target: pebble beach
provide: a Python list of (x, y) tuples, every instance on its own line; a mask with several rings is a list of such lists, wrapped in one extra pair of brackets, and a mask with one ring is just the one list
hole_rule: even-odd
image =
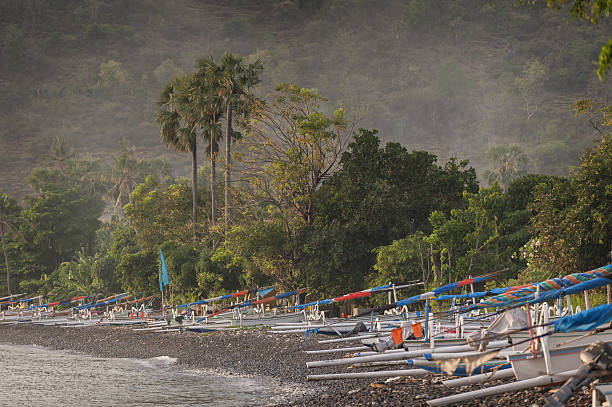
[[(0, 344), (33, 345), (55, 350), (67, 350), (99, 357), (147, 359), (162, 356), (176, 358), (176, 368), (198, 369), (207, 372), (229, 376), (251, 376), (266, 377), (285, 391), (270, 404), (278, 407), (301, 406), (426, 406), (426, 400), (478, 389), (479, 384), (452, 389), (444, 387), (440, 376), (429, 375), (415, 378), (405, 377), (386, 380), (348, 380), (317, 382), (307, 382), (305, 378), (308, 373), (329, 373), (339, 371), (329, 368), (308, 372), (306, 361), (318, 360), (311, 355), (304, 354), (304, 350), (323, 349), (326, 345), (319, 345), (317, 338), (308, 339), (302, 334), (274, 334), (261, 329), (226, 331), (202, 334), (188, 332), (180, 333), (138, 333), (128, 328), (116, 327), (89, 327), (69, 328), (27, 325), (0, 325)], [(541, 406), (549, 392), (546, 387), (489, 397), (464, 403), (457, 406)], [(565, 406), (586, 406), (591, 404), (590, 391), (583, 389), (576, 393)], [(330, 355), (322, 355), (319, 359), (328, 359)], [(500, 384), (504, 381), (497, 381), (486, 385)]]

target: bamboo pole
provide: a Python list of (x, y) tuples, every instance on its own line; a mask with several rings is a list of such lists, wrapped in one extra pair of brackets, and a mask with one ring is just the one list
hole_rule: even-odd
[(513, 369), (508, 368), (471, 376), (448, 380), (441, 382), (447, 387), (458, 387), (462, 386), (482, 383), (490, 380), (494, 380), (513, 377), (514, 373)]
[(320, 344), (324, 344), (342, 342), (346, 342), (359, 341), (363, 339), (368, 339), (378, 337), (382, 335), (378, 334), (369, 334), (367, 335), (362, 335), (353, 337), (341, 338), (323, 340), (319, 340), (318, 343)]
[(507, 392), (513, 392), (529, 388), (553, 384), (561, 382), (574, 375), (578, 372), (578, 369), (563, 372), (553, 375), (545, 375), (525, 380), (468, 392), (440, 398), (427, 401), (428, 406), (443, 406), (457, 403), (469, 400)]
[(584, 292), (585, 302), (585, 306), (586, 310), (590, 309), (590, 303), (589, 294), (589, 290), (585, 290)]
[(429, 374), (431, 373), (426, 370), (422, 369), (409, 369), (405, 370), (393, 370), (387, 371), (365, 372), (342, 373), (330, 374), (308, 375), (307, 378), (308, 381), (316, 381), (330, 380), (351, 379), (374, 378), (396, 377), (409, 376), (421, 376)]
[(335, 348), (331, 349), (313, 350), (309, 350), (303, 351), (307, 354), (325, 354), (341, 352), (350, 352), (367, 351), (372, 349), (366, 346), (357, 346), (355, 347)]
[[(389, 351), (382, 354), (338, 359), (307, 362), (307, 368), (343, 365), (349, 365), (355, 363), (394, 360), (410, 359), (428, 354), (442, 353), (443, 350), (445, 353), (473, 351), (473, 348), (467, 345), (461, 345), (459, 346), (452, 346), (435, 349), (425, 349), (413, 351), (405, 351), (395, 352)], [(507, 346), (507, 341), (494, 341), (489, 344), (488, 348), (492, 349)]]

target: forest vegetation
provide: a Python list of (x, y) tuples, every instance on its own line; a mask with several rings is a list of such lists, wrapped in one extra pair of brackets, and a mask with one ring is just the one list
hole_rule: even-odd
[(307, 287), (311, 296), (339, 294), (385, 283), (423, 280), (428, 287), (491, 271), (508, 268), (496, 284), (523, 283), (597, 267), (608, 262), (612, 244), (612, 114), (608, 76), (612, 3), (600, 0), (599, 16), (581, 0), (540, 2), (391, 0), (233, 1), (182, 0), (177, 2), (105, 0), (68, 1), (6, 0), (0, 3), (0, 69), (3, 92), (0, 96), (0, 234), (5, 271), (0, 278), (0, 292), (36, 292), (62, 298), (75, 294), (158, 291), (159, 252), (165, 253), (175, 303), (251, 287), (273, 284), (282, 289)]

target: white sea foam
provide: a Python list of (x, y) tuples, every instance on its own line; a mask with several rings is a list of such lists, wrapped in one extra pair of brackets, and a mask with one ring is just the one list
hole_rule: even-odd
[(159, 363), (166, 365), (171, 365), (176, 363), (177, 359), (169, 356), (161, 355), (163, 356), (154, 357), (149, 359), (149, 360), (154, 362)]

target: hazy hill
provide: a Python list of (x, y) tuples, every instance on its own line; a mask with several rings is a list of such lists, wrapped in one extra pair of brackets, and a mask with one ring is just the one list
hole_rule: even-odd
[(154, 119), (156, 97), (163, 84), (175, 74), (190, 71), (197, 58), (226, 51), (262, 58), (266, 71), (258, 92), (265, 94), (281, 81), (295, 82), (303, 86), (316, 88), (333, 102), (343, 104), (349, 113), (360, 118), (360, 127), (377, 128), (384, 139), (400, 141), (410, 149), (428, 149), (445, 159), (452, 155), (470, 159), (480, 172), (493, 164), (484, 155), (491, 145), (519, 143), (525, 153), (530, 171), (563, 174), (592, 140), (595, 132), (584, 118), (575, 118), (568, 105), (584, 96), (606, 99), (611, 87), (598, 81), (593, 68), (600, 48), (612, 32), (612, 20), (605, 19), (595, 26), (568, 18), (566, 12), (547, 9), (543, 0), (534, 6), (516, 6), (514, 1), (440, 0), (224, 0), (139, 0), (0, 0), (0, 189), (21, 197), (30, 189), (22, 182), (55, 136), (65, 136), (80, 154), (104, 157), (117, 149), (117, 142), (124, 137), (144, 156), (168, 155), (179, 172), (189, 165), (189, 157), (173, 154), (160, 143)]

